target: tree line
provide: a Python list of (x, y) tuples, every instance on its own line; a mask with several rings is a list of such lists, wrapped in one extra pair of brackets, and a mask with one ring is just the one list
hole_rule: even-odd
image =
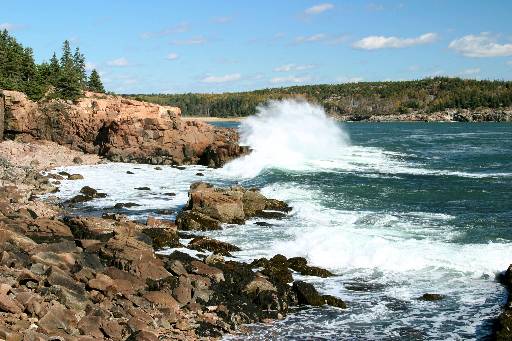
[(69, 40), (64, 41), (60, 58), (54, 53), (48, 62), (44, 61), (40, 65), (34, 61), (33, 50), (20, 44), (6, 29), (0, 32), (0, 89), (23, 91), (31, 100), (39, 100), (43, 98), (60, 98), (70, 100), (75, 100), (81, 97), (84, 91), (105, 92), (99, 73), (94, 69), (87, 75), (85, 57), (77, 46), (72, 52)]
[(512, 106), (512, 81), (502, 81), (474, 80), (444, 77), (437, 77), (407, 81), (367, 82), (336, 84), (311, 85), (264, 89), (246, 92), (215, 94), (142, 94), (128, 95), (134, 98), (159, 104), (177, 106), (181, 108), (184, 115), (191, 116), (240, 117), (254, 114), (258, 105), (272, 99), (295, 98), (300, 97), (319, 104), (323, 106), (330, 115), (388, 115), (400, 113), (420, 112), (427, 113), (451, 109), (503, 108)]

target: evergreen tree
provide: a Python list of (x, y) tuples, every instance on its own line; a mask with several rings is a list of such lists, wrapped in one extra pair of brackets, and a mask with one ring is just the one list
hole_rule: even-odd
[(105, 91), (104, 87), (100, 78), (100, 76), (96, 69), (93, 69), (89, 78), (88, 83), (88, 89), (91, 91), (95, 92), (104, 93)]
[(65, 99), (76, 100), (82, 96), (82, 88), (80, 72), (75, 65), (71, 51), (70, 45), (67, 39), (63, 44), (59, 77), (57, 83), (56, 89), (59, 97)]
[(85, 66), (85, 59), (84, 55), (80, 52), (79, 48), (77, 47), (73, 56), (73, 64), (76, 71), (77, 72), (80, 79), (80, 83), (82, 87), (85, 87), (87, 83), (87, 78)]
[(57, 86), (57, 83), (60, 77), (60, 72), (61, 68), (59, 62), (59, 61), (55, 53), (53, 53), (53, 55), (48, 66), (48, 80), (49, 84), (55, 87)]

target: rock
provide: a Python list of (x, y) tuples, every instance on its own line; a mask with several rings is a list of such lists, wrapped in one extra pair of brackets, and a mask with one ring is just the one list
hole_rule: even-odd
[(288, 259), (288, 267), (298, 272), (302, 275), (322, 277), (323, 278), (334, 276), (330, 271), (318, 267), (312, 266), (308, 266), (305, 258), (299, 257), (293, 257)]
[(164, 193), (165, 196), (169, 196), (173, 197), (176, 196), (176, 193), (170, 192), (166, 193)]
[(170, 295), (172, 294), (162, 291), (150, 291), (143, 295), (144, 298), (155, 305), (155, 306), (164, 308), (168, 308), (175, 311), (179, 310), (179, 305), (177, 301)]
[(88, 287), (99, 291), (105, 292), (109, 289), (115, 286), (115, 283), (113, 279), (108, 276), (104, 274), (97, 274), (95, 278), (89, 280), (88, 283)]
[(196, 176), (204, 176), (204, 174), (200, 172), (196, 173)]
[[(241, 187), (222, 188), (218, 188), (206, 183), (198, 182), (191, 185), (189, 193), (189, 199), (187, 205), (178, 215), (176, 219), (176, 223), (180, 229), (187, 230), (200, 230), (219, 229), (222, 223), (235, 224), (243, 224), (246, 219), (256, 216), (276, 216), (283, 217), (290, 209), (286, 203), (266, 198), (255, 189), (247, 190)], [(283, 211), (281, 212), (271, 212), (263, 211), (270, 209)]]
[(140, 330), (131, 334), (126, 340), (127, 341), (158, 341), (158, 337), (153, 333), (148, 331)]
[(257, 294), (264, 291), (277, 291), (276, 287), (269, 281), (265, 278), (260, 276), (256, 276), (254, 279), (245, 286), (244, 291), (250, 294)]
[(60, 305), (56, 305), (51, 308), (48, 311), (39, 321), (38, 324), (42, 332), (50, 334), (57, 332), (63, 331), (71, 334), (76, 327), (77, 323), (74, 312)]
[(145, 186), (141, 187), (137, 187), (134, 189), (144, 191), (148, 191), (151, 189), (148, 187)]
[(12, 299), (8, 296), (5, 294), (0, 294), (0, 310), (6, 312), (17, 314), (23, 312), (23, 306), (16, 301)]
[(71, 174), (68, 176), (68, 180), (81, 180), (85, 178), (82, 175), (78, 174)]
[(83, 164), (83, 160), (82, 158), (77, 156), (78, 157), (74, 157), (72, 161), (75, 164)]
[(135, 174), (135, 173), (131, 171), (127, 171), (126, 174), (132, 175)]
[(111, 95), (101, 95), (85, 91), (85, 96), (72, 103), (57, 99), (32, 103), (23, 93), (4, 90), (2, 98), (6, 98), (5, 109), (9, 114), (5, 122), (5, 128), (14, 136), (50, 140), (89, 153), (96, 153), (113, 161), (171, 165), (172, 164), (202, 164), (219, 168), (229, 160), (249, 152), (248, 148), (238, 146), (238, 133), (233, 129), (219, 128), (200, 121), (185, 121), (181, 119), (181, 112), (179, 108), (148, 103)]
[(179, 241), (179, 237), (177, 233), (176, 229), (168, 228), (160, 228), (156, 227), (154, 228), (145, 228), (142, 233), (150, 237), (152, 241), (152, 246), (156, 249), (161, 249), (165, 247), (180, 247), (181, 245)]
[(222, 270), (218, 269), (218, 268), (207, 265), (206, 264), (199, 261), (193, 261), (191, 262), (192, 270), (193, 272), (197, 274), (206, 276), (212, 279), (217, 282), (220, 282), (225, 280)]
[(129, 208), (134, 207), (138, 207), (142, 205), (136, 203), (130, 202), (126, 202), (128, 203), (116, 203), (113, 208), (116, 209)]
[(263, 262), (263, 267), (262, 274), (263, 274), (279, 282), (284, 284), (292, 282), (293, 280), (292, 272), (288, 268), (288, 262), (285, 256), (278, 254), (273, 257), (269, 260)]
[(221, 222), (202, 213), (191, 211), (181, 211), (176, 218), (176, 224), (181, 230), (190, 231), (198, 231), (217, 230), (221, 229)]
[(444, 299), (444, 296), (440, 294), (432, 293), (426, 293), (422, 295), (422, 296), (418, 298), (419, 300), (428, 301), (438, 301)]
[(292, 287), (293, 291), (297, 294), (298, 304), (304, 304), (314, 306), (321, 306), (326, 304), (337, 307), (342, 308), (346, 308), (345, 303), (341, 300), (332, 296), (328, 295), (320, 295), (314, 287), (314, 286), (308, 283), (301, 281), (295, 281)]
[(225, 256), (231, 256), (231, 252), (241, 251), (241, 249), (234, 245), (207, 237), (197, 237), (188, 243), (188, 248), (200, 251), (207, 250), (212, 252), (218, 254)]

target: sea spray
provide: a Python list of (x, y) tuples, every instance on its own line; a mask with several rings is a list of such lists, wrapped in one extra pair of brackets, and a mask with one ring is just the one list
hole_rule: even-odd
[(309, 162), (320, 160), (331, 160), (337, 158), (340, 151), (349, 146), (349, 138), (342, 128), (326, 115), (325, 111), (321, 106), (298, 100), (283, 100), (279, 101), (271, 101), (257, 108), (257, 114), (248, 118), (241, 123), (240, 128), (241, 144), (251, 146), (252, 154), (229, 163), (222, 171), (232, 176), (253, 177), (259, 174), (265, 168), (277, 168), (291, 170), (306, 170)]

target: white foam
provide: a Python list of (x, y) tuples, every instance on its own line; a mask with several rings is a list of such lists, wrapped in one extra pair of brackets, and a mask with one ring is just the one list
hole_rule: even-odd
[(257, 114), (246, 119), (241, 123), (240, 128), (241, 143), (249, 146), (254, 150), (251, 154), (228, 163), (224, 168), (217, 172), (222, 176), (236, 178), (253, 178), (266, 169), (281, 169), (300, 172), (315, 172), (319, 171), (363, 173), (426, 175), (441, 176), (453, 176), (475, 178), (498, 177), (511, 177), (512, 173), (499, 173), (471, 172), (429, 169), (420, 164), (406, 160), (415, 155), (392, 151), (388, 151), (375, 147), (367, 147), (352, 145), (348, 135), (341, 126), (327, 116), (322, 107), (304, 101), (290, 100), (283, 100), (270, 102), (257, 108)]

